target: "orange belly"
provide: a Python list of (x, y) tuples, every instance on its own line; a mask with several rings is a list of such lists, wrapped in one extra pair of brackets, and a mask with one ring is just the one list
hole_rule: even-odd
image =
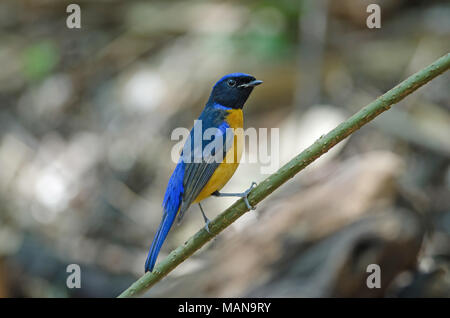
[(205, 186), (194, 201), (194, 203), (199, 202), (208, 197), (213, 193), (222, 189), (232, 176), (238, 167), (242, 155), (243, 145), (243, 114), (241, 109), (234, 109), (229, 111), (226, 120), (230, 127), (234, 129), (234, 136), (233, 143), (226, 155), (225, 159), (217, 168), (206, 185)]

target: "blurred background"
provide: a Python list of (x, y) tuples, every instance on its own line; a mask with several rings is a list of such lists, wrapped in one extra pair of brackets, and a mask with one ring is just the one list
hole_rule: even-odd
[[(211, 88), (220, 77), (231, 72), (246, 72), (265, 82), (251, 96), (244, 110), (246, 127), (280, 128), (280, 164), (283, 164), (337, 124), (410, 75), (450, 51), (450, 5), (448, 1), (413, 0), (267, 1), (125, 1), (121, 0), (75, 1), (81, 8), (81, 29), (66, 28), (66, 1), (36, 0), (3, 0), (0, 9), (0, 297), (115, 297), (143, 273), (145, 257), (161, 218), (161, 205), (166, 185), (175, 164), (169, 159), (175, 142), (170, 139), (173, 128), (191, 126), (203, 108)], [(184, 297), (417, 297), (450, 297), (450, 73), (445, 73), (416, 92), (333, 149), (236, 222), (150, 290), (145, 296)], [(159, 257), (159, 261), (204, 225), (197, 206), (192, 206), (181, 225), (173, 227)], [(237, 193), (264, 179), (259, 163), (242, 164), (224, 191)], [(203, 206), (211, 220), (235, 200), (210, 197)], [(381, 29), (367, 29), (367, 7), (371, 2), (381, 5)], [(381, 269), (381, 289), (368, 289), (366, 283), (368, 264), (378, 264)], [(81, 289), (66, 288), (68, 264), (81, 265)]]

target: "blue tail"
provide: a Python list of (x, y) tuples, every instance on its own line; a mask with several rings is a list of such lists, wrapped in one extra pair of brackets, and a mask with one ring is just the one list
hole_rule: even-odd
[(180, 159), (169, 181), (166, 191), (163, 203), (163, 208), (164, 210), (162, 220), (152, 243), (145, 265), (145, 272), (153, 270), (157, 257), (167, 235), (177, 215), (182, 200), (183, 188), (184, 169), (185, 167), (184, 162)]
[(163, 218), (161, 222), (157, 232), (154, 238), (148, 254), (147, 259), (145, 265), (145, 272), (150, 271), (150, 273), (153, 269), (159, 253), (162, 246), (173, 223), (177, 213), (164, 213)]

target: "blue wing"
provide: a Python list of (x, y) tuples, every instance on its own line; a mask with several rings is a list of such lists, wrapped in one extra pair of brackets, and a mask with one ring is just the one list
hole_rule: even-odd
[[(220, 138), (216, 144), (213, 144), (214, 148), (211, 152), (207, 151), (201, 153), (196, 151), (194, 146), (194, 153), (190, 156), (190, 160), (185, 163), (185, 174), (183, 183), (184, 191), (183, 197), (180, 209), (178, 213), (178, 222), (180, 222), (188, 208), (197, 197), (206, 185), (217, 168), (221, 163), (226, 155), (227, 150), (231, 147), (233, 140), (233, 132), (227, 133), (227, 129), (231, 127), (224, 121), (216, 128), (211, 142), (217, 138)], [(195, 160), (200, 155), (201, 160)], [(202, 149), (206, 149), (207, 145), (205, 144)], [(210, 141), (203, 141), (206, 143)], [(217, 158), (215, 154), (219, 155)]]
[[(195, 125), (190, 134), (190, 142), (187, 149), (185, 144), (182, 155), (169, 181), (166, 191), (163, 203), (163, 213), (162, 220), (152, 243), (145, 265), (145, 271), (152, 271), (160, 250), (169, 231), (178, 213), (180, 221), (184, 213), (195, 199), (207, 183), (220, 163), (215, 161), (210, 157), (203, 157), (203, 149), (218, 136), (226, 135), (226, 138), (222, 138), (222, 147), (216, 150), (221, 151), (223, 156), (231, 145), (233, 138), (230, 138), (230, 134), (226, 134), (226, 129), (230, 127), (225, 121), (226, 110), (209, 107), (207, 106), (200, 116), (202, 128), (202, 134), (209, 128), (217, 128), (217, 133), (211, 141), (202, 139), (201, 148), (197, 146), (194, 140)], [(194, 159), (198, 156), (202, 156), (200, 162)], [(189, 152), (188, 156), (185, 152)]]

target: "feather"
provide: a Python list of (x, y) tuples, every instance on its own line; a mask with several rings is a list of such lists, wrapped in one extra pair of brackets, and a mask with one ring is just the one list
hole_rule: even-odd
[(163, 214), (161, 223), (151, 245), (145, 265), (145, 271), (152, 271), (158, 255), (164, 241), (173, 223), (179, 209), (184, 191), (183, 186), (183, 182), (185, 170), (185, 163), (180, 159), (169, 181), (163, 203)]

